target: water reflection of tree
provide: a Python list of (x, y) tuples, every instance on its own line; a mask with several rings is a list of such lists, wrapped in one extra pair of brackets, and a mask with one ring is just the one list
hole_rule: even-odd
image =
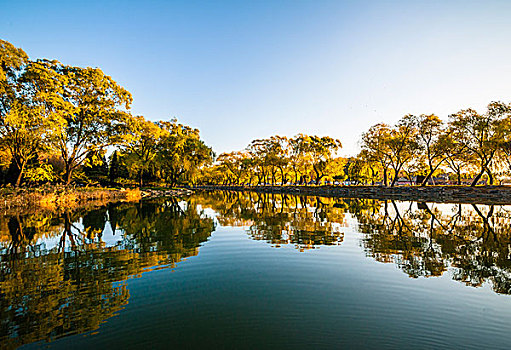
[(412, 278), (444, 275), (448, 270), (454, 280), (477, 287), (488, 281), (497, 293), (511, 294), (511, 207), (477, 205), (409, 203), (363, 199), (320, 198), (246, 192), (215, 192), (202, 195), (201, 203), (218, 211), (218, 220), (222, 225), (237, 226), (247, 226), (251, 238), (264, 240), (277, 246), (284, 244), (294, 244), (301, 250), (323, 244), (336, 244), (341, 243), (344, 235), (338, 231), (345, 223), (345, 213), (350, 213), (357, 219), (359, 231), (364, 234), (361, 244), (369, 257), (384, 263), (394, 263)]
[(368, 255), (379, 261), (395, 263), (411, 277), (442, 275), (448, 267), (452, 267), (452, 278), (471, 286), (480, 286), (485, 282), (490, 282), (495, 292), (511, 294), (510, 225), (511, 213), (504, 207), (453, 204), (448, 206), (420, 203), (416, 206), (411, 203), (390, 202), (382, 202), (380, 210), (370, 213), (364, 210), (356, 212), (360, 231), (366, 234), (362, 242)]
[(203, 196), (202, 203), (211, 206), (218, 214), (217, 218), (220, 224), (232, 226), (248, 226), (248, 233), (253, 239), (266, 241), (278, 247), (287, 244), (292, 244), (301, 250), (310, 249), (322, 245), (331, 245), (340, 244), (344, 238), (341, 229), (344, 224), (344, 216), (345, 206), (344, 202), (330, 198), (310, 197), (302, 197), (276, 194), (245, 192), (215, 192)]
[[(129, 295), (126, 279), (151, 269), (172, 266), (184, 258), (197, 254), (199, 244), (207, 240), (214, 228), (213, 221), (196, 210), (195, 202), (180, 203), (172, 199), (159, 199), (141, 203), (135, 206), (130, 204), (116, 204), (86, 212), (69, 212), (59, 215), (49, 213), (0, 217), (0, 341), (3, 347), (14, 348), (24, 344), (40, 340), (48, 341), (64, 336), (94, 330), (128, 303)], [(102, 239), (108, 219), (115, 233), (120, 236), (116, 244), (108, 246)]]

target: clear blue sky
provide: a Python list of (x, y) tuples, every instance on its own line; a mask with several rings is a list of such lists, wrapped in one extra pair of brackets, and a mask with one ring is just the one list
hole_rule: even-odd
[(481, 109), (492, 100), (511, 101), (511, 1), (291, 1), (44, 1), (0, 0), (0, 37), (25, 50), (31, 58), (54, 58), (66, 64), (99, 67), (131, 92), (134, 98), (132, 112), (154, 121), (174, 117), (187, 124), (199, 128), (204, 139), (217, 153), (244, 148), (252, 139), (278, 134), (292, 136), (300, 132), (341, 138), (346, 155), (356, 154), (361, 133), (373, 124), (382, 121), (393, 123), (405, 114), (435, 113), (443, 118), (460, 109), (470, 107)]

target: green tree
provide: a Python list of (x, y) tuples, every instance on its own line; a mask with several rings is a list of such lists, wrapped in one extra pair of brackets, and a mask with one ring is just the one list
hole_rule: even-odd
[(123, 148), (123, 161), (130, 173), (137, 177), (140, 186), (143, 186), (144, 174), (148, 172), (156, 167), (156, 160), (158, 149), (158, 144), (166, 131), (162, 130), (157, 124), (146, 120), (141, 116), (131, 118), (129, 125), (129, 131), (123, 137), (122, 150)]
[(205, 165), (210, 164), (214, 158), (214, 154), (211, 148), (204, 143), (200, 138), (199, 130), (179, 123), (175, 119), (169, 122), (162, 121), (158, 123), (159, 127), (166, 132), (162, 138), (158, 145), (158, 166), (163, 177), (171, 186), (175, 186), (182, 178), (186, 178), (188, 181), (193, 183), (195, 176), (200, 168)]
[(108, 176), (110, 183), (115, 184), (116, 180), (119, 178), (128, 178), (129, 174), (127, 169), (123, 163), (120, 158), (119, 152), (116, 149), (112, 154), (110, 158), (109, 165), (109, 169)]

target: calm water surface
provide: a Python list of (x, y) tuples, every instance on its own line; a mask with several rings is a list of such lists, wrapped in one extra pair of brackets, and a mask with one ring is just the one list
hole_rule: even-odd
[(0, 218), (0, 348), (6, 348), (165, 348), (415, 348), (485, 348), (508, 349), (511, 343), (511, 207), (422, 203), (268, 195), (249, 193), (210, 193), (183, 199), (155, 199), (136, 204), (116, 204), (89, 211), (8, 215)]

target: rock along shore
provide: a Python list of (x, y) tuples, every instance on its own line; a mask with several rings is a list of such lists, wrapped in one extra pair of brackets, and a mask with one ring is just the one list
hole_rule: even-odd
[(192, 190), (183, 188), (176, 188), (172, 189), (145, 189), (141, 190), (141, 197), (144, 198), (167, 197), (174, 196), (188, 196), (193, 194), (194, 192)]
[(511, 186), (480, 186), (476, 187), (460, 186), (435, 186), (421, 187), (417, 186), (401, 187), (357, 186), (232, 186), (217, 185), (213, 186), (199, 186), (194, 189), (201, 190), (245, 191), (310, 196), (334, 197), (353, 198), (362, 198), (384, 200), (415, 201), (422, 202), (455, 203), (486, 204), (496, 204), (500, 205), (511, 204)]

